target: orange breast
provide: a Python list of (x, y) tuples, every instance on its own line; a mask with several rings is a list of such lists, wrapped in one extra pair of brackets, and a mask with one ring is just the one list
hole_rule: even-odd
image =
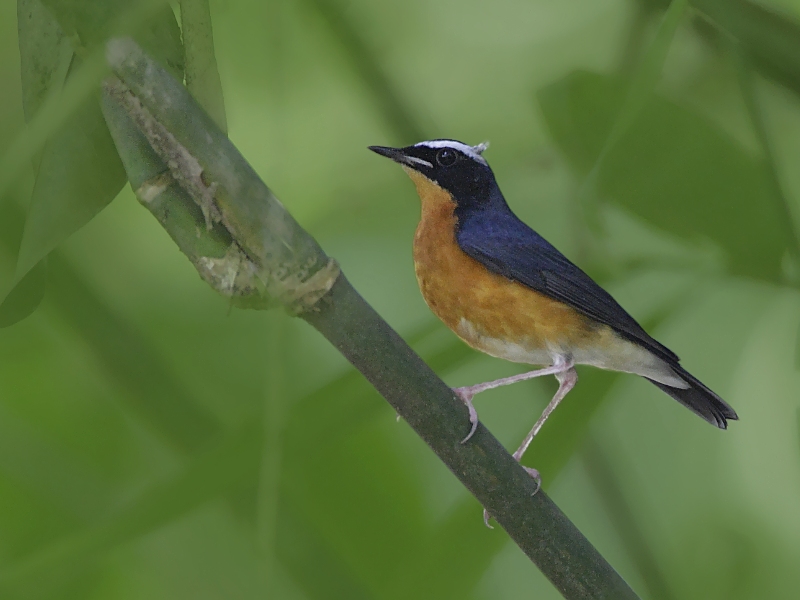
[(571, 348), (580, 348), (599, 333), (596, 325), (572, 308), (498, 274), (494, 274), (461, 250), (455, 239), (455, 205), (448, 193), (433, 182), (411, 169), (407, 169), (422, 200), (422, 215), (414, 240), (413, 254), (417, 279), (424, 298), (431, 309), (439, 318), (468, 344), (487, 353), (518, 362), (549, 364), (551, 352), (571, 353)]

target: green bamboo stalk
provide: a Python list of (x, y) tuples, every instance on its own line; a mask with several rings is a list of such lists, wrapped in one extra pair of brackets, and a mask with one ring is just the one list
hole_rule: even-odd
[[(263, 291), (263, 287), (254, 275), (256, 269), (226, 229), (211, 215), (215, 208), (195, 201), (173, 176), (163, 159), (152, 147), (138, 127), (149, 129), (151, 136), (158, 135), (168, 138), (169, 134), (152, 117), (118, 80), (113, 79), (105, 82), (102, 103), (103, 113), (137, 199), (157, 219), (196, 268), (202, 279), (223, 295), (229, 298), (234, 305), (244, 308), (268, 308), (276, 305)], [(205, 189), (205, 185), (198, 175), (196, 183)], [(196, 169), (196, 165), (188, 165), (187, 169)]]
[[(262, 286), (260, 295), (278, 302), (319, 330), (374, 386), (503, 527), (566, 598), (634, 598), (638, 597), (542, 490), (535, 494), (535, 482), (482, 425), (468, 444), (460, 443), (469, 427), (467, 410), (454, 394), (359, 295), (312, 238), (291, 217), (232, 144), (179, 83), (145, 55), (131, 39), (111, 40), (107, 55), (110, 66), (121, 82), (108, 81), (105, 91), (123, 108), (170, 170), (171, 175), (202, 210), (206, 227), (192, 229), (201, 238), (221, 224), (247, 259), (247, 266)], [(177, 224), (162, 222), (165, 227)]]
[[(183, 87), (162, 68), (149, 59), (133, 41), (127, 38), (110, 41), (108, 47), (108, 61), (128, 90), (109, 80), (105, 87), (125, 109), (165, 163), (169, 164), (172, 175), (202, 209), (208, 230), (220, 222), (228, 231), (248, 260), (242, 265), (238, 258), (226, 266), (232, 271), (251, 268), (254, 281), (258, 281), (263, 297), (273, 299), (297, 314), (308, 309), (331, 288), (339, 273), (337, 264), (325, 255), (319, 246), (293, 219), (214, 122), (197, 104)], [(182, 108), (175, 110), (178, 101)]]

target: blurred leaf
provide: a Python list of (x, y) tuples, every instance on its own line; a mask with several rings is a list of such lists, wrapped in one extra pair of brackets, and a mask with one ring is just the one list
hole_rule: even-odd
[[(714, 24), (724, 29), (740, 42), (745, 50), (753, 56), (756, 66), (762, 74), (773, 79), (800, 95), (800, 23), (769, 3), (750, 0), (692, 0), (693, 7)], [(666, 7), (670, 0), (639, 0), (647, 6)], [(704, 21), (698, 20), (699, 24), (703, 25)]]
[(186, 85), (190, 92), (223, 131), (227, 133), (227, 123), (222, 86), (217, 66), (215, 54), (211, 18), (208, 0), (181, 0), (180, 4), (181, 26), (183, 38), (185, 61)]
[[(123, 391), (122, 400), (132, 412), (138, 415), (146, 425), (171, 447), (181, 451), (193, 450), (206, 443), (218, 430), (218, 423), (215, 416), (198, 405), (187, 390), (168, 369), (163, 358), (150, 342), (92, 289), (63, 255), (56, 251), (48, 257), (48, 282), (51, 288), (48, 302), (60, 319), (75, 331), (111, 382)], [(3, 207), (3, 214), (0, 220), (0, 252), (12, 255), (15, 251), (15, 231), (23, 219), (20, 209), (10, 203)]]
[(640, 491), (641, 483), (635, 479), (635, 475), (628, 475), (625, 486), (618, 474), (625, 465), (615, 465), (603, 445), (593, 436), (589, 436), (584, 445), (581, 455), (586, 468), (586, 472), (602, 503), (604, 511), (612, 523), (632, 561), (636, 566), (653, 600), (673, 600), (676, 596), (667, 577), (657, 559), (657, 555), (639, 521), (629, 498), (635, 498), (640, 514), (646, 512), (641, 505), (644, 498)]
[(87, 561), (163, 525), (222, 493), (246, 478), (252, 478), (257, 469), (259, 434), (251, 424), (224, 437), (194, 460), (189, 466), (167, 481), (154, 485), (124, 507), (74, 535), (59, 540), (31, 556), (3, 569), (0, 573), (0, 595), (5, 596), (23, 589), (56, 587), (69, 580), (76, 569), (84, 566)]
[(87, 50), (103, 52), (103, 43), (113, 35), (131, 34), (147, 53), (158, 60), (174, 75), (180, 78), (183, 72), (183, 53), (179, 28), (174, 15), (166, 0), (41, 0), (73, 43), (81, 55)]
[(617, 113), (612, 127), (591, 169), (587, 175), (579, 195), (579, 200), (582, 205), (587, 224), (590, 229), (599, 233), (601, 229), (596, 192), (597, 177), (603, 167), (605, 158), (640, 115), (644, 107), (651, 96), (660, 78), (666, 56), (688, 4), (688, 0), (672, 0), (661, 22), (654, 40), (650, 44), (641, 61), (633, 74), (622, 105)]
[(508, 543), (508, 536), (497, 529), (489, 533), (483, 522), (479, 504), (470, 496), (457, 504), (443, 521), (428, 531), (427, 540), (419, 552), (407, 555), (407, 560), (398, 571), (398, 576), (395, 584), (398, 590), (396, 598), (445, 598), (449, 597), (468, 598), (474, 595), (474, 591), (493, 561), (495, 556)]
[[(48, 140), (39, 166), (17, 261), (16, 283), (22, 282), (29, 271), (54, 248), (87, 223), (115, 197), (126, 181), (125, 173), (96, 98), (92, 96), (84, 101), (59, 129)], [(29, 69), (23, 76), (23, 83), (33, 87), (22, 92), (28, 100), (26, 118), (32, 118), (47, 96), (53, 95), (62, 84), (54, 74), (66, 60), (67, 49), (63, 45), (64, 34), (60, 32), (59, 25), (82, 40), (97, 41), (113, 17), (128, 14), (130, 10), (128, 3), (117, 0), (110, 3), (98, 1), (78, 3), (56, 0), (49, 0), (46, 4), (60, 22), (55, 21), (41, 5), (33, 4), (23, 6), (24, 10), (19, 13), (21, 38), (20, 45), (28, 57), (23, 65)], [(146, 48), (175, 72), (182, 64), (180, 35), (173, 13), (165, 6), (158, 15), (140, 29), (137, 36)], [(7, 314), (4, 322), (8, 325), (14, 322), (10, 317), (24, 318), (36, 308), (34, 304)], [(36, 299), (29, 293), (16, 294), (18, 304), (21, 299)], [(82, 61), (74, 60), (70, 71), (75, 72)]]
[[(709, 237), (725, 249), (730, 258), (729, 270), (733, 273), (771, 281), (781, 281), (781, 261), (788, 246), (775, 206), (768, 172), (762, 161), (754, 159), (702, 117), (663, 98), (653, 97), (645, 106), (640, 116), (609, 153), (598, 176), (598, 190), (605, 196), (658, 227), (685, 238)], [(553, 139), (576, 170), (584, 175), (593, 167), (625, 98), (626, 82), (620, 79), (582, 71), (578, 71), (539, 92), (539, 101)]]
[(676, 31), (681, 21), (688, 4), (688, 0), (672, 0), (653, 41), (650, 45), (642, 60), (641, 64), (633, 75), (623, 104), (618, 114), (613, 127), (598, 158), (595, 168), (599, 167), (604, 155), (609, 151), (636, 120), (652, 94), (660, 78), (664, 63)]
[(97, 87), (107, 69), (103, 54), (96, 51), (86, 59), (81, 66), (74, 69), (74, 73), (65, 83), (60, 93), (47, 94), (38, 111), (28, 123), (26, 128), (9, 144), (0, 160), (0, 198), (4, 201), (9, 190), (31, 162), (37, 163), (36, 156), (42, 149), (53, 132), (64, 125), (79, 108), (97, 91)]
[[(26, 122), (30, 122), (46, 100), (48, 96), (61, 89), (72, 61), (73, 53), (72, 47), (58, 24), (40, 0), (18, 0), (17, 6), (23, 109)], [(37, 157), (35, 168), (37, 172), (41, 157)]]
[(55, 253), (49, 257), (49, 281), (56, 311), (61, 317), (91, 349), (96, 360), (110, 380), (123, 391), (122, 399), (126, 408), (135, 414), (170, 447), (180, 452), (194, 451), (204, 446), (219, 430), (219, 424), (214, 414), (200, 405), (167, 366), (164, 358), (147, 338), (92, 290), (62, 255)]
[[(386, 434), (386, 427), (398, 427), (388, 414), (384, 423), (373, 423), (345, 437), (338, 436), (334, 441), (326, 440), (324, 458), (318, 452), (298, 454), (290, 451), (302, 443), (309, 445), (309, 438), (305, 430), (286, 431), (287, 444), (282, 472), (282, 493), (302, 521), (317, 531), (320, 539), (348, 564), (361, 581), (372, 591), (390, 588), (388, 582), (394, 582), (403, 557), (422, 551), (426, 540), (419, 533), (425, 529), (423, 497), (412, 465), (395, 451)], [(305, 566), (307, 571), (315, 569), (313, 563)], [(337, 402), (347, 402), (347, 398), (338, 398)]]
[[(39, 0), (18, 0), (17, 6), (23, 109), (26, 121), (30, 121), (54, 90), (59, 90), (65, 81), (73, 56), (72, 48), (58, 24)], [(46, 285), (46, 265), (42, 263), (22, 277), (0, 303), (0, 327), (9, 326), (27, 317), (37, 308), (44, 296)], [(42, 156), (40, 152), (33, 160), (35, 173), (39, 172)]]
[[(54, 440), (39, 427), (18, 416), (5, 405), (0, 405), (0, 478), (8, 478), (23, 494), (26, 490), (34, 498), (27, 501), (52, 507), (63, 518), (68, 521), (68, 527), (89, 522), (94, 519), (98, 511), (108, 506), (113, 496), (113, 485), (98, 473), (95, 465), (87, 465), (84, 456), (62, 441)], [(13, 552), (29, 550), (36, 547), (36, 535), (31, 536), (29, 531), (27, 540), (14, 543), (4, 538), (4, 550)], [(55, 528), (59, 535), (63, 535), (64, 525)], [(43, 534), (49, 537), (53, 534), (51, 529)]]
[(0, 304), (0, 328), (7, 327), (16, 323), (30, 315), (39, 305), (44, 297), (47, 279), (47, 269), (46, 260), (44, 259), (33, 267), (13, 288)]
[(56, 19), (61, 27), (68, 36), (75, 38), (78, 43), (84, 47), (102, 42), (113, 17), (121, 12), (131, 2), (124, 0), (40, 0)]
[(27, 217), (17, 265), (17, 277), (21, 278), (31, 268), (70, 235), (87, 223), (115, 197), (125, 182), (125, 174), (96, 99), (92, 98), (77, 111), (63, 128), (52, 137), (46, 147), (34, 188)]
[(374, 598), (374, 594), (367, 590), (348, 564), (320, 536), (318, 532), (299, 516), (293, 503), (288, 501), (281, 504), (277, 535), (280, 559), (298, 586), (302, 588), (309, 597), (315, 600), (368, 600)]
[(754, 79), (751, 61), (740, 46), (735, 44), (730, 44), (733, 57), (736, 67), (740, 86), (752, 125), (761, 147), (771, 186), (771, 195), (775, 202), (774, 209), (779, 216), (779, 222), (783, 227), (782, 235), (789, 241), (791, 256), (795, 264), (800, 258), (800, 239), (796, 230), (792, 212), (781, 179), (773, 142), (767, 128), (763, 107)]
[[(402, 598), (422, 598), (471, 597), (477, 583), (481, 579), (499, 550), (509, 539), (502, 533), (490, 532), (484, 527), (479, 508), (474, 499), (470, 497), (456, 505), (442, 522), (417, 532), (419, 547), (416, 551), (402, 553), (403, 562), (394, 565), (395, 576), (381, 584), (381, 597)], [(336, 600), (340, 598), (372, 598), (376, 595), (366, 588), (344, 557), (312, 527), (307, 514), (299, 513), (297, 502), (287, 499), (281, 503), (278, 524), (278, 545), (281, 560), (299, 585), (313, 598)], [(387, 537), (385, 545), (391, 544), (393, 540)]]

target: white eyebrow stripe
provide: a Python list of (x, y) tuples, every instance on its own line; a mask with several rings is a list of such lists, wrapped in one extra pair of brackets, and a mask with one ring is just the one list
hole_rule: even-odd
[(429, 168), (433, 168), (433, 165), (429, 162), (419, 158), (413, 156), (405, 155), (402, 159), (406, 161), (411, 162), (425, 166)]
[(415, 146), (424, 146), (430, 148), (451, 148), (459, 151), (476, 161), (488, 166), (487, 162), (476, 149), (476, 147), (470, 146), (460, 142), (452, 140), (433, 140), (429, 141), (425, 141), (415, 144)]

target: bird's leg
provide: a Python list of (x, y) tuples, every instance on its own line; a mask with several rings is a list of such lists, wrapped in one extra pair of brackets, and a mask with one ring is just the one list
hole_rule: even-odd
[[(571, 361), (563, 363), (566, 370), (554, 374), (559, 382), (559, 387), (555, 394), (529, 433), (525, 438), (519, 448), (514, 452), (513, 457), (517, 462), (519, 462), (532, 441), (538, 433), (547, 419), (561, 401), (575, 385), (577, 381), (577, 374)], [(537, 493), (541, 485), (541, 478), (539, 472), (535, 469), (522, 465), (528, 474), (533, 478), (536, 483), (536, 489), (533, 494)], [(485, 525), (490, 528), (489, 522), (490, 514), (484, 509), (483, 517)]]
[[(567, 394), (575, 385), (577, 381), (577, 373), (571, 365), (565, 370), (555, 374), (560, 384), (558, 389), (548, 405), (520, 446), (513, 455), (514, 459), (519, 462), (532, 441), (550, 415)], [(525, 467), (528, 472), (538, 481), (538, 473), (533, 469)]]
[(479, 393), (487, 390), (546, 375), (557, 375), (572, 368), (574, 363), (570, 360), (560, 359), (555, 361), (552, 366), (509, 377), (504, 378), (471, 386), (456, 388), (453, 390), (466, 405), (469, 411), (469, 417), (471, 425), (470, 433), (462, 440), (462, 444), (469, 440), (475, 432), (478, 422), (478, 417), (477, 412), (472, 402), (472, 398)]

